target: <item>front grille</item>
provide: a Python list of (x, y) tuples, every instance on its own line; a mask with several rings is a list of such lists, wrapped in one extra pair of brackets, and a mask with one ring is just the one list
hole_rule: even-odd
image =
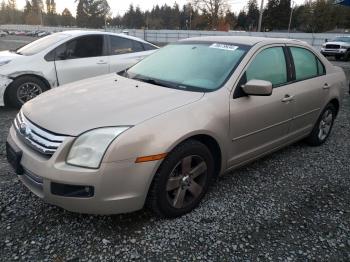
[(24, 115), (21, 110), (17, 115), (14, 121), (14, 126), (20, 139), (28, 146), (34, 150), (46, 156), (50, 157), (55, 153), (57, 149), (62, 143), (67, 136), (62, 135), (58, 135), (52, 132), (43, 129), (29, 121)]
[(330, 49), (339, 49), (340, 47), (340, 45), (329, 44), (325, 46), (327, 47), (325, 48)]

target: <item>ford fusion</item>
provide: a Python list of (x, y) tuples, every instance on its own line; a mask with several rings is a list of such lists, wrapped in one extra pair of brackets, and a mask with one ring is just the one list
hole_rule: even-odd
[(327, 140), (340, 107), (346, 84), (344, 72), (331, 64), (319, 53), (305, 43), (293, 40), (240, 37), (207, 37), (187, 39), (167, 46), (122, 73), (98, 77), (69, 84), (45, 93), (25, 104), (14, 121), (7, 140), (7, 157), (23, 184), (44, 201), (74, 212), (100, 214), (111, 214), (135, 211), (147, 206), (162, 217), (177, 217), (189, 212), (195, 208), (218, 176), (299, 140), (304, 139), (312, 146), (319, 146)]

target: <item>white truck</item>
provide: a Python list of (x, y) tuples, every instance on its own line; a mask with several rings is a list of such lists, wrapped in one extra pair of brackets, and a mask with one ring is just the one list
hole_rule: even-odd
[(326, 43), (323, 44), (321, 49), (321, 53), (325, 56), (334, 56), (337, 61), (342, 59), (346, 61), (348, 61), (350, 57), (350, 36), (339, 36), (330, 41), (326, 40)]

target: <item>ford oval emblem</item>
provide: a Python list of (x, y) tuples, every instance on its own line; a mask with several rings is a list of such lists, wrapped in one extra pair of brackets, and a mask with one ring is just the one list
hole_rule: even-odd
[(25, 123), (21, 123), (20, 126), (19, 130), (22, 135), (25, 135), (27, 131), (27, 125)]
[(21, 123), (20, 126), (20, 130), (19, 130), (20, 132), (23, 136), (31, 138), (31, 132), (30, 128), (27, 127), (26, 123)]

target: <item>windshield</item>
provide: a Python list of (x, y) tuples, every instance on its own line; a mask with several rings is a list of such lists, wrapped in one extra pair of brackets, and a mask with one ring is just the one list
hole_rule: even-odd
[(350, 37), (337, 37), (333, 40), (331, 41), (340, 42), (350, 42)]
[(16, 53), (27, 56), (33, 55), (38, 53), (55, 44), (63, 40), (64, 39), (69, 37), (69, 35), (60, 33), (59, 34), (55, 34), (51, 35), (45, 37), (30, 43), (16, 50)]
[(143, 60), (128, 70), (126, 75), (131, 78), (147, 82), (172, 88), (182, 89), (192, 91), (199, 91), (206, 92), (215, 90), (219, 88), (226, 82), (228, 78), (237, 66), (249, 48), (241, 45), (230, 44), (210, 43), (200, 43), (183, 43), (171, 44), (161, 49), (152, 55)]

